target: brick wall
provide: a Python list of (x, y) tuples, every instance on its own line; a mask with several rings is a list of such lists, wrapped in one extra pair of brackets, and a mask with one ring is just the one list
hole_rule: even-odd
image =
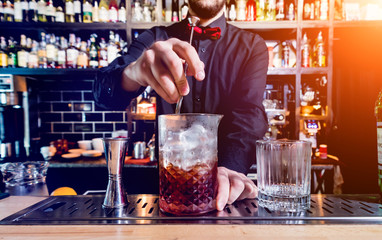
[(39, 133), (43, 144), (47, 144), (51, 141), (63, 138), (73, 142), (80, 140), (88, 140), (99, 137), (110, 137), (112, 132), (118, 130), (127, 130), (127, 117), (125, 111), (106, 111), (97, 107), (94, 101), (92, 90), (93, 80), (48, 79), (38, 80), (37, 89), (38, 114), (40, 123)]

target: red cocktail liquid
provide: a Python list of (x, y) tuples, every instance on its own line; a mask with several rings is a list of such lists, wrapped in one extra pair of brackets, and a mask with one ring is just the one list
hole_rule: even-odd
[(171, 163), (164, 168), (161, 160), (159, 165), (160, 173), (160, 191), (159, 206), (162, 211), (177, 215), (197, 215), (209, 212), (216, 209), (217, 179), (217, 161), (214, 161), (213, 164), (203, 163), (199, 163), (191, 168), (192, 169), (186, 171), (181, 168), (172, 165)]

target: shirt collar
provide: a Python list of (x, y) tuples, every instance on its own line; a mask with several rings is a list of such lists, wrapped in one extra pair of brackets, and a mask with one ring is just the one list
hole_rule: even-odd
[[(213, 28), (214, 27), (220, 27), (221, 31), (221, 37), (223, 37), (225, 33), (226, 27), (226, 21), (225, 14), (221, 14), (223, 15), (221, 16), (217, 19), (205, 27)], [(188, 23), (187, 17), (188, 18), (190, 16), (189, 13), (188, 13), (186, 18), (182, 20), (182, 22), (184, 25), (185, 27)]]

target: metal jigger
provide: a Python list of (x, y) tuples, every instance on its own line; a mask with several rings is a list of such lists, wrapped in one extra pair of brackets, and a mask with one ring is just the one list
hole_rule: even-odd
[(122, 173), (123, 168), (124, 164), (125, 156), (128, 146), (128, 138), (107, 138), (103, 140), (106, 160), (107, 164), (108, 172), (108, 184), (106, 193), (103, 205), (104, 208), (122, 208), (127, 205), (127, 200), (126, 193), (123, 186)]

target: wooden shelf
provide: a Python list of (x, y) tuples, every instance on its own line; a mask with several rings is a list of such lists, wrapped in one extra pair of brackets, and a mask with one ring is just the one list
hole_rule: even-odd
[(60, 75), (75, 75), (79, 74), (84, 75), (95, 75), (98, 69), (42, 69), (16, 68), (4, 68), (0, 69), (0, 74), (8, 74), (26, 76), (30, 76), (53, 75), (51, 76)]
[(267, 76), (268, 75), (295, 75), (297, 72), (296, 68), (268, 68)]
[(38, 22), (34, 23), (34, 22), (30, 23), (26, 22), (1, 22), (0, 25), (0, 29), (52, 29), (75, 30), (125, 30), (126, 28), (126, 23), (85, 23), (46, 23)]
[(244, 22), (236, 21), (229, 21), (227, 22), (237, 27), (244, 29), (259, 29), (263, 30), (274, 29), (297, 29), (298, 25), (296, 21), (258, 21), (248, 22), (242, 21)]
[(326, 74), (330, 71), (329, 67), (314, 67), (310, 68), (301, 68), (301, 74), (309, 75), (312, 74)]
[(330, 22), (329, 21), (313, 20), (306, 20), (302, 21), (302, 25), (301, 23), (302, 28), (328, 28), (330, 26)]
[(364, 28), (368, 27), (377, 28), (381, 28), (382, 26), (382, 20), (361, 20), (359, 21), (334, 21), (333, 25), (335, 29), (336, 28)]
[(156, 118), (156, 114), (140, 114), (130, 113), (131, 116), (133, 120), (155, 120)]

